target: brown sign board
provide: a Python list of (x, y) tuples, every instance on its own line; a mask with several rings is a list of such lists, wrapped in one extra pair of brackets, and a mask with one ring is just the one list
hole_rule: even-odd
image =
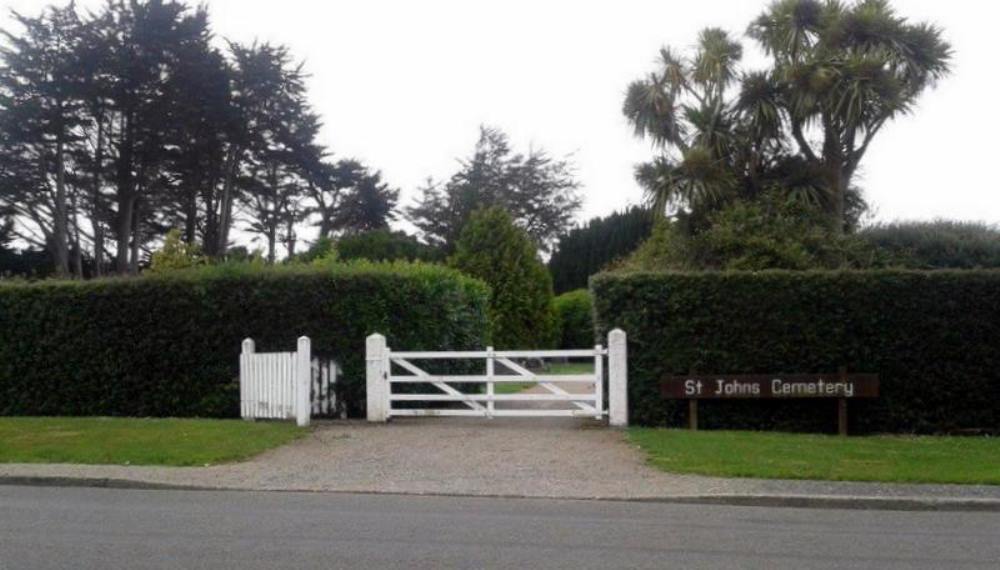
[(797, 374), (707, 375), (667, 376), (661, 380), (661, 394), (668, 399), (779, 399), (824, 398), (852, 399), (863, 398), (877, 398), (879, 394), (879, 377), (875, 374), (856, 374), (835, 373), (831, 374)]

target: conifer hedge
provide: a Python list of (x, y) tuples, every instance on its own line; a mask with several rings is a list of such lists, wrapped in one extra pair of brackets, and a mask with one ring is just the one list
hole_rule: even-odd
[[(686, 417), (686, 402), (662, 400), (657, 385), (663, 374), (812, 373), (829, 373), (845, 365), (850, 371), (879, 373), (882, 393), (878, 400), (850, 402), (850, 428), (856, 432), (946, 432), (1000, 429), (1000, 271), (984, 270), (931, 272), (887, 270), (883, 271), (806, 272), (800, 271), (602, 274), (591, 280), (598, 334), (620, 326), (629, 334), (629, 402), (633, 421), (646, 425), (682, 425)], [(836, 425), (835, 401), (741, 401), (701, 401), (699, 416), (704, 427), (721, 428), (832, 431)]]
[(415, 350), (471, 349), (486, 346), (488, 288), (480, 282), (443, 267), (405, 263), (387, 264), (358, 263), (325, 268), (303, 266), (263, 268), (248, 265), (206, 268), (149, 277), (78, 282), (42, 282), (35, 284), (0, 284), (0, 415), (37, 415), (186, 416), (225, 417), (238, 415), (238, 357), (242, 338), (253, 337), (260, 352), (294, 350), (297, 336), (311, 336), (314, 354), (335, 358), (344, 370), (338, 393), (352, 415), (364, 413), (364, 346), (366, 336), (376, 331), (386, 335), (392, 348)]

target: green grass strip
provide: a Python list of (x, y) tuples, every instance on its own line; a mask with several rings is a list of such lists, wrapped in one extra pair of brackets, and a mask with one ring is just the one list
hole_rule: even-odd
[(1000, 484), (1000, 438), (908, 436), (843, 437), (820, 435), (724, 431), (698, 431), (634, 428), (629, 431), (629, 439), (647, 453), (650, 464), (664, 471), (675, 473), (728, 477), (908, 483)]
[(200, 466), (239, 461), (294, 440), (308, 431), (287, 422), (248, 422), (237, 420), (97, 418), (0, 418), (0, 463), (53, 463), (188, 466)]

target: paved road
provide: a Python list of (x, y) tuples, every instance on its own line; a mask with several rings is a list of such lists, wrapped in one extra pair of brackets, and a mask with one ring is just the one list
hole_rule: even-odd
[(993, 513), (892, 512), (755, 508), (643, 503), (289, 493), (150, 491), (72, 488), (0, 487), (0, 568), (180, 568), (490, 568), (796, 568), (997, 568), (1000, 561), (1000, 515)]

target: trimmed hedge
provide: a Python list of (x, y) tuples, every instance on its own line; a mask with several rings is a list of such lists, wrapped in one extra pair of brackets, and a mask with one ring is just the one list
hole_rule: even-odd
[[(859, 272), (746, 272), (602, 274), (592, 280), (598, 334), (619, 326), (629, 334), (629, 400), (633, 422), (646, 425), (681, 425), (686, 419), (686, 402), (661, 400), (657, 384), (663, 374), (708, 373), (827, 373), (846, 365), (851, 371), (880, 373), (882, 396), (877, 400), (856, 400), (849, 404), (852, 432), (944, 432), (1000, 429), (1000, 270), (927, 272), (887, 270)], [(702, 424), (709, 428), (772, 429), (832, 431), (836, 424), (835, 401), (702, 401), (700, 412)]]
[(579, 349), (594, 346), (593, 304), (589, 291), (585, 289), (578, 289), (555, 297), (553, 304), (559, 322), (560, 338), (559, 348), (566, 349)]
[(294, 350), (297, 336), (311, 336), (314, 354), (336, 358), (344, 370), (338, 393), (351, 415), (364, 414), (364, 346), (366, 336), (376, 331), (386, 335), (391, 348), (415, 350), (471, 349), (486, 346), (488, 288), (478, 281), (442, 267), (426, 265), (356, 263), (323, 269), (305, 266), (263, 268), (245, 264), (179, 272), (161, 276), (81, 282), (45, 282), (27, 285), (0, 285), (0, 415), (32, 415), (193, 416), (226, 417), (238, 415), (238, 357), (242, 338), (253, 337), (260, 352)]

